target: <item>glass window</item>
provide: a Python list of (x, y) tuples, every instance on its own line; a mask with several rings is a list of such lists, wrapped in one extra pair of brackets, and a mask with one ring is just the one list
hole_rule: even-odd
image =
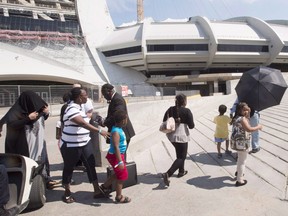
[(218, 44), (217, 49), (217, 51), (230, 52), (269, 52), (269, 50), (268, 45), (242, 45), (224, 44)]
[(157, 52), (166, 51), (170, 52), (177, 51), (208, 51), (208, 44), (161, 44), (157, 45), (147, 45), (147, 48), (148, 52)]

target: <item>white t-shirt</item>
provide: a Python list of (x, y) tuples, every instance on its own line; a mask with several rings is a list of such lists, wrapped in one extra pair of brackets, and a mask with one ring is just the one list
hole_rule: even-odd
[(56, 123), (56, 128), (61, 128), (61, 121), (59, 119)]
[(92, 100), (88, 98), (87, 97), (87, 102), (84, 104), (81, 105), (84, 107), (85, 113), (92, 112), (93, 112), (94, 107), (93, 106)]

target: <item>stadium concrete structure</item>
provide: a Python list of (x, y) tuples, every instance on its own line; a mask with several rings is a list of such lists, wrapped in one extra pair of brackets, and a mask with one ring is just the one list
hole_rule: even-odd
[(181, 21), (169, 21), (157, 22), (150, 19), (129, 26), (115, 27), (112, 20), (105, 0), (0, 0), (0, 54), (1, 58), (0, 85), (15, 84), (45, 84), (49, 83), (68, 84), (78, 82), (88, 85), (101, 85), (107, 82), (117, 85), (136, 85), (153, 86), (156, 92), (158, 87), (174, 87), (178, 90), (198, 90), (204, 95), (219, 92), (229, 92), (229, 80), (239, 78), (242, 72), (259, 65), (270, 66), (287, 72), (288, 60), (288, 21), (282, 20), (274, 20), (266, 21), (253, 17), (238, 17), (220, 21), (210, 20), (202, 16), (191, 17)]

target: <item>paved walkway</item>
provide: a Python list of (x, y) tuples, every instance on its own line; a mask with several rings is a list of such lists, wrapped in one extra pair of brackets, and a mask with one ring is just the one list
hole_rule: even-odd
[[(128, 154), (128, 160), (134, 160), (137, 164), (139, 185), (124, 189), (122, 193), (132, 198), (132, 202), (128, 204), (113, 204), (115, 193), (112, 193), (111, 199), (105, 199), (93, 200), (92, 195), (92, 186), (88, 182), (86, 173), (76, 170), (73, 177), (77, 183), (72, 188), (77, 202), (69, 205), (62, 202), (61, 197), (63, 193), (62, 187), (47, 191), (47, 202), (44, 207), (36, 211), (23, 213), (28, 216), (51, 215), (117, 215), (183, 215), (220, 216), (229, 214), (234, 216), (251, 215), (286, 216), (288, 211), (288, 195), (287, 191), (288, 161), (288, 90), (280, 105), (261, 111), (261, 122), (264, 126), (263, 130), (260, 135), (261, 151), (256, 154), (248, 155), (247, 168), (245, 174), (248, 184), (242, 187), (236, 188), (234, 173), (236, 169), (235, 153), (231, 156), (225, 156), (221, 159), (217, 159), (216, 146), (213, 141), (214, 125), (212, 121), (214, 116), (218, 114), (217, 109), (220, 104), (226, 104), (229, 108), (233, 103), (236, 97), (235, 93), (223, 96), (219, 95), (211, 97), (193, 97), (189, 99), (189, 105), (194, 115), (196, 128), (191, 131), (192, 140), (189, 145), (186, 167), (188, 174), (182, 178), (172, 177), (169, 189), (165, 186), (161, 177), (161, 173), (166, 171), (170, 166), (175, 158), (174, 149), (165, 136), (158, 129), (165, 110), (175, 102), (173, 100), (152, 102), (142, 102), (128, 104), (129, 113), (138, 135), (132, 139)], [(51, 117), (46, 121), (47, 140), (53, 179), (61, 179), (62, 160), (56, 144), (55, 135), (55, 124), (59, 117)], [(97, 167), (100, 183), (106, 179), (106, 167)], [(103, 108), (98, 110), (104, 117), (107, 108)], [(101, 140), (103, 150), (108, 147)], [(4, 143), (4, 138), (1, 138), (0, 143)], [(0, 152), (2, 152), (3, 145), (0, 145)]]

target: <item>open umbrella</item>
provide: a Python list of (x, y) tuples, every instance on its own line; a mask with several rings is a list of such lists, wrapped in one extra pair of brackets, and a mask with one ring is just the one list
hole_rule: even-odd
[(245, 102), (252, 108), (259, 111), (277, 105), (279, 105), (287, 87), (287, 83), (286, 83), (282, 74), (280, 70), (262, 66), (260, 66), (245, 72), (244, 72), (237, 85), (235, 88), (239, 101)]

